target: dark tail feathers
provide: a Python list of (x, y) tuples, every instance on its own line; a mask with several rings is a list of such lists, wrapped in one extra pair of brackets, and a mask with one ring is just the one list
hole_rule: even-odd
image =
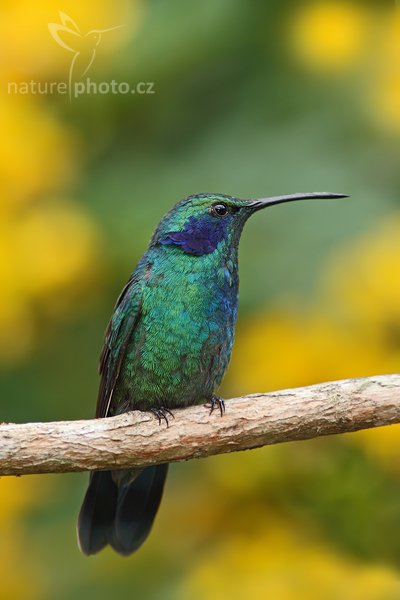
[(123, 555), (129, 555), (138, 549), (146, 539), (150, 531), (159, 506), (168, 469), (168, 464), (163, 464), (140, 469), (134, 469), (118, 471), (99, 471), (90, 473), (89, 486), (85, 496), (79, 516), (77, 529), (79, 546), (84, 554), (94, 554), (109, 544), (119, 553)]

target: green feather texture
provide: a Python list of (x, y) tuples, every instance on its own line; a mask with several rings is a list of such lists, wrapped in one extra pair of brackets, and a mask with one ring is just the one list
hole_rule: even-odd
[[(215, 394), (229, 363), (233, 344), (238, 302), (238, 248), (241, 232), (248, 217), (261, 208), (294, 200), (321, 197), (320, 194), (298, 194), (258, 200), (244, 200), (220, 194), (199, 194), (180, 201), (160, 222), (145, 253), (122, 291), (107, 330), (100, 362), (101, 380), (96, 413), (97, 417), (107, 417), (135, 409), (157, 411), (166, 418), (164, 411), (208, 401), (215, 405)], [(92, 473), (78, 521), (79, 544), (84, 553), (93, 554), (109, 543), (120, 554), (127, 555), (138, 549), (149, 533), (160, 502), (167, 473), (167, 465), (158, 465), (143, 469)], [(223, 402), (219, 401), (221, 417), (223, 413)], [(322, 194), (329, 199), (338, 195)]]
[[(250, 202), (218, 194), (203, 194), (183, 199), (162, 219), (152, 238), (149, 248), (140, 261), (118, 300), (107, 334), (100, 367), (102, 378), (99, 395), (97, 416), (107, 416), (134, 409), (147, 410), (156, 407), (176, 408), (203, 402), (213, 394), (220, 383), (228, 365), (232, 349), (237, 312), (238, 290), (237, 257), (240, 234), (249, 213), (248, 207)], [(216, 231), (218, 242), (213, 250), (200, 254), (187, 251), (184, 245), (165, 242), (169, 235), (186, 233), (190, 242), (197, 236), (194, 224), (201, 224), (201, 240), (213, 241)], [(219, 202), (228, 207), (228, 214), (222, 217), (213, 216), (211, 207)]]

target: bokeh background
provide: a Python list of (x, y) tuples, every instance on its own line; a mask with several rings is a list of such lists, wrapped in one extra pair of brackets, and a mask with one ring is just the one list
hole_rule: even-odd
[[(22, 421), (90, 418), (94, 412), (98, 381), (96, 368), (104, 330), (116, 296), (141, 255), (159, 218), (175, 202), (191, 192), (213, 191), (248, 197), (316, 190), (350, 193), (352, 199), (282, 205), (260, 214), (248, 224), (240, 248), (240, 312), (233, 360), (222, 391), (226, 397), (333, 379), (398, 371), (400, 358), (400, 10), (393, 1), (309, 0), (205, 0), (193, 4), (183, 0), (49, 1), (14, 0), (0, 5), (0, 327), (1, 421)], [(107, 551), (88, 559), (78, 553), (74, 526), (87, 481), (87, 474), (2, 478), (0, 482), (0, 598), (11, 600), (142, 598), (167, 600), (269, 598), (280, 600), (394, 600), (400, 598), (400, 427), (266, 448), (173, 466), (153, 533), (138, 554), (126, 559)], [(123, 26), (104, 35), (88, 74), (92, 81), (154, 82), (154, 94), (87, 94), (71, 101), (63, 94), (8, 93), (8, 82), (66, 82), (73, 54), (50, 37), (48, 23), (61, 23), (60, 10), (73, 19), (82, 31)]]

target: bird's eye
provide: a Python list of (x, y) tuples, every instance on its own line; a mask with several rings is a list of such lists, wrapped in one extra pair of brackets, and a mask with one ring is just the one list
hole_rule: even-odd
[(210, 211), (213, 216), (218, 217), (223, 217), (227, 215), (228, 213), (228, 206), (224, 203), (220, 202), (212, 205)]

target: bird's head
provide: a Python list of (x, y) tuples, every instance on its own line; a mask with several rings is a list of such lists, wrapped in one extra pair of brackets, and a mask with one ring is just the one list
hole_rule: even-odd
[(346, 197), (345, 194), (321, 193), (315, 193), (297, 194), (258, 199), (243, 200), (229, 195), (206, 193), (190, 196), (177, 203), (161, 221), (152, 239), (152, 245), (163, 245), (179, 247), (183, 253), (199, 256), (212, 253), (223, 242), (237, 245), (244, 225), (248, 218), (257, 211), (276, 204), (298, 200), (318, 198), (339, 198)]
[(85, 36), (87, 39), (91, 41), (93, 47), (97, 47), (100, 43), (102, 39), (103, 34), (123, 27), (123, 25), (118, 25), (120, 26), (116, 26), (105, 29), (93, 29), (87, 32)]

